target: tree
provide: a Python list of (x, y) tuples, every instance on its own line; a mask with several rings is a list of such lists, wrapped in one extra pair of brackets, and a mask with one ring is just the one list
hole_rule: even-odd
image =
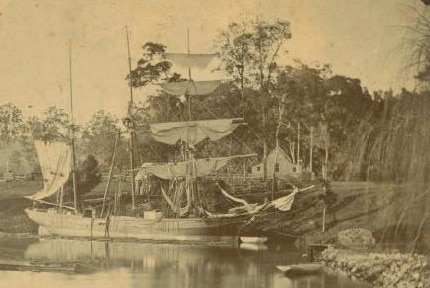
[(71, 128), (78, 130), (78, 126), (72, 127), (67, 113), (62, 109), (52, 106), (44, 113), (42, 118), (32, 117), (27, 121), (27, 125), (34, 139), (38, 140), (49, 141), (69, 141), (70, 138), (69, 133)]
[(79, 165), (76, 172), (77, 184), (78, 191), (80, 195), (82, 195), (89, 192), (98, 185), (101, 181), (101, 175), (99, 171), (98, 161), (96, 159), (93, 155), (88, 155), (86, 159)]
[(9, 145), (10, 142), (25, 131), (25, 128), (21, 110), (11, 103), (8, 103), (0, 106), (0, 117), (1, 133), (0, 135), (3, 145)]
[(10, 156), (9, 158), (10, 162), (9, 169), (11, 171), (17, 172), (22, 171), (23, 160), (22, 158), (23, 156), (21, 152), (19, 151), (13, 151)]
[(100, 110), (94, 114), (90, 120), (85, 125), (82, 134), (83, 146), (84, 154), (96, 155), (96, 157), (103, 168), (109, 167), (111, 161), (117, 134), (119, 121), (109, 113), (103, 110)]
[[(77, 165), (76, 172), (76, 178), (78, 197), (79, 197), (89, 192), (98, 185), (101, 181), (101, 174), (99, 171), (99, 167), (98, 162), (93, 155), (88, 155), (85, 160)], [(67, 182), (66, 181), (65, 187), (65, 191), (66, 195), (73, 195), (72, 177), (71, 176)]]
[(424, 86), (428, 87), (430, 83), (430, 14), (430, 10), (427, 8), (421, 11), (414, 9), (413, 12), (414, 23), (406, 28), (408, 31), (406, 40), (407, 58), (408, 66), (413, 68), (416, 72), (415, 78)]
[[(277, 66), (276, 62), (279, 52), (285, 41), (291, 38), (290, 25), (288, 21), (279, 20), (273, 23), (258, 20), (247, 23), (233, 23), (229, 25), (227, 29), (220, 34), (218, 38), (217, 45), (220, 51), (221, 58), (224, 64), (224, 70), (237, 79), (240, 79), (242, 93), (244, 93), (244, 85), (249, 83), (250, 87), (254, 87), (259, 90), (262, 115), (263, 153), (264, 167), (265, 175), (267, 175), (266, 167), (267, 145), (266, 139), (267, 121), (267, 105), (270, 100), (273, 84), (276, 79), (273, 74), (277, 70)], [(245, 102), (245, 96), (241, 97)]]
[(278, 21), (271, 23), (259, 20), (244, 23), (231, 23), (228, 28), (220, 33), (216, 41), (216, 45), (219, 51), (224, 70), (238, 80), (244, 79), (245, 84), (258, 88), (266, 93), (273, 80), (273, 74), (277, 67), (276, 61), (280, 50), (286, 40), (291, 39), (290, 24), (288, 21)]
[[(7, 167), (11, 160), (17, 161), (16, 163), (21, 160), (20, 157), (15, 157), (16, 155), (11, 154), (11, 143), (19, 137), (25, 131), (25, 127), (24, 122), (22, 116), (22, 111), (15, 106), (13, 103), (8, 103), (0, 106), (0, 142), (1, 146), (5, 147), (6, 155)], [(10, 159), (13, 155), (14, 159)], [(17, 166), (13, 168), (18, 168)]]
[(142, 46), (143, 52), (142, 58), (139, 59), (135, 68), (131, 70), (130, 74), (126, 76), (126, 80), (129, 80), (131, 76), (131, 84), (134, 88), (146, 86), (151, 83), (155, 83), (161, 80), (167, 80), (169, 77), (168, 73), (172, 64), (166, 60), (165, 55), (165, 48), (167, 47), (159, 43), (147, 42)]

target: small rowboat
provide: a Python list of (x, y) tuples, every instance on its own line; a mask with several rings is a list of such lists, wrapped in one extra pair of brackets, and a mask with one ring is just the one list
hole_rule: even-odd
[(269, 248), (264, 244), (260, 243), (241, 243), (239, 247), (241, 249), (255, 251), (265, 251)]
[(269, 239), (266, 237), (240, 237), (241, 242), (245, 243), (249, 243), (258, 244), (266, 242)]
[(323, 266), (322, 264), (314, 263), (302, 263), (304, 264), (299, 264), (284, 266), (276, 266), (277, 269), (281, 271), (287, 276), (295, 276), (304, 275), (315, 274), (321, 272)]

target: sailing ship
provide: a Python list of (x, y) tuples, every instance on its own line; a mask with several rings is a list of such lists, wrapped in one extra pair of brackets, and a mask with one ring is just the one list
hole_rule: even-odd
[[(200, 180), (205, 177), (212, 177), (232, 160), (240, 158), (252, 157), (256, 154), (250, 154), (196, 159), (194, 150), (197, 144), (205, 140), (217, 141), (231, 134), (239, 127), (245, 125), (243, 118), (204, 120), (192, 120), (190, 112), (189, 121), (151, 124), (149, 129), (153, 139), (165, 144), (174, 145), (180, 142), (183, 149), (183, 160), (172, 163), (156, 164), (147, 163), (135, 168), (133, 158), (133, 142), (136, 126), (133, 122), (133, 94), (130, 81), (130, 95), (129, 112), (125, 123), (130, 132), (131, 162), (131, 183), (132, 211), (129, 213), (111, 205), (106, 209), (106, 192), (101, 213), (93, 208), (92, 213), (82, 213), (77, 203), (76, 180), (73, 176), (74, 208), (63, 204), (64, 186), (70, 175), (74, 176), (74, 142), (67, 144), (36, 141), (35, 145), (41, 166), (44, 179), (44, 189), (27, 198), (39, 203), (49, 204), (45, 199), (57, 193), (59, 200), (50, 208), (34, 206), (25, 210), (28, 216), (50, 234), (65, 237), (75, 237), (156, 240), (212, 241), (236, 240), (243, 228), (262, 216), (278, 211), (291, 211), (296, 194), (300, 192), (297, 188), (286, 196), (259, 204), (250, 203), (227, 192), (221, 181), (212, 182), (221, 194), (238, 205), (234, 208), (223, 212), (209, 211), (210, 207), (204, 203), (204, 195), (214, 191), (206, 191)], [(211, 94), (219, 85), (221, 80), (196, 81), (191, 78), (191, 68), (189, 68), (189, 79), (186, 81), (160, 84), (167, 93), (178, 96), (186, 95), (190, 109), (190, 97)], [(216, 55), (194, 54), (176, 54), (165, 54), (168, 60), (183, 62), (190, 67), (193, 63), (205, 67)], [(164, 211), (143, 205), (136, 199), (145, 194), (157, 193), (164, 204)], [(154, 179), (163, 184), (157, 185), (150, 185)], [(131, 63), (129, 55), (129, 66), (131, 72)]]

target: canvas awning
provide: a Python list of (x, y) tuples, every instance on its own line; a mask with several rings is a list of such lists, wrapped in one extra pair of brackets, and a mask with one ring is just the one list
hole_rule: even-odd
[[(179, 177), (187, 177), (189, 174), (189, 165), (192, 163), (189, 161), (183, 161), (183, 162), (163, 164), (151, 165), (140, 167), (138, 172), (135, 177), (135, 180), (141, 180), (145, 179), (145, 174), (150, 174), (162, 179), (173, 179)], [(207, 158), (199, 159), (195, 160), (195, 171), (197, 177), (202, 177), (207, 175), (212, 174), (223, 167), (231, 160), (237, 158), (241, 158), (254, 156), (257, 154), (248, 154), (244, 155), (239, 155), (224, 157), (211, 158)]]

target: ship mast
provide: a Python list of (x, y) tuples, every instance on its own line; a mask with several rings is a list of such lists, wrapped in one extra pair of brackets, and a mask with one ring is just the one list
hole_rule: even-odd
[[(191, 95), (188, 95), (188, 116), (190, 122), (191, 120)], [(189, 29), (187, 29), (187, 53), (190, 54), (190, 42), (189, 33)], [(189, 83), (190, 85), (192, 80), (191, 75), (191, 68), (189, 65), (188, 70)]]
[(71, 127), (70, 131), (71, 155), (71, 166), (72, 182), (73, 190), (74, 206), (75, 212), (79, 212), (77, 197), (77, 195), (76, 170), (75, 144), (74, 135), (74, 124), (73, 101), (73, 96), (72, 73), (72, 44), (70, 39), (69, 44), (69, 76), (70, 98), (70, 111)]
[(132, 80), (131, 71), (132, 71), (131, 64), (131, 57), (129, 39), (129, 35), (128, 28), (126, 25), (127, 43), (128, 58), (129, 74), (129, 83), (130, 99), (128, 107), (128, 117), (130, 121), (128, 123), (128, 127), (130, 139), (130, 160), (131, 182), (132, 204), (132, 208), (134, 212), (135, 208), (135, 204), (134, 173), (134, 164), (133, 155), (134, 149), (133, 144), (134, 146), (133, 139), (134, 134), (133, 131), (133, 125), (134, 125), (132, 117), (133, 115), (133, 103), (134, 105), (133, 94)]

